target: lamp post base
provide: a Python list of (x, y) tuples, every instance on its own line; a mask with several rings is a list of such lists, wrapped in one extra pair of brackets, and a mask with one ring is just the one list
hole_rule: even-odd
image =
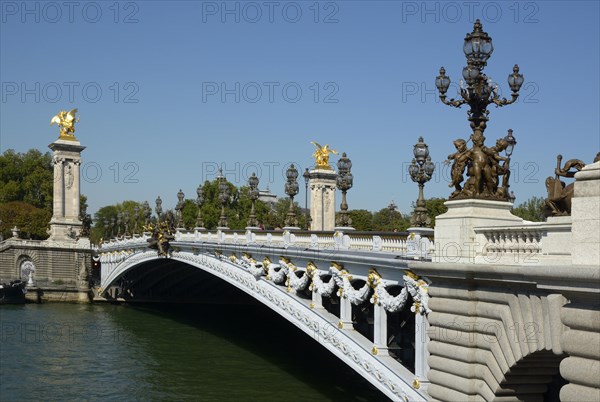
[(350, 226), (337, 226), (333, 229), (336, 231), (343, 232), (352, 231), (356, 230), (356, 229)]
[(421, 227), (411, 227), (406, 230), (410, 233), (414, 233), (416, 235), (420, 235), (421, 237), (428, 236), (433, 236), (434, 234), (434, 230), (433, 228)]

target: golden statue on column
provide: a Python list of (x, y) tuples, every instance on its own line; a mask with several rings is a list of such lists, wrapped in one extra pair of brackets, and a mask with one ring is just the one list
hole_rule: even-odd
[(61, 111), (55, 116), (51, 120), (50, 125), (57, 124), (60, 129), (60, 134), (59, 139), (76, 140), (74, 135), (75, 129), (75, 123), (79, 122), (79, 117), (75, 116), (79, 109), (74, 109), (70, 111)]
[(315, 157), (315, 168), (317, 169), (332, 170), (332, 168), (329, 164), (329, 154), (338, 154), (338, 152), (330, 148), (328, 144), (322, 146), (314, 141), (310, 142), (317, 148), (312, 156)]

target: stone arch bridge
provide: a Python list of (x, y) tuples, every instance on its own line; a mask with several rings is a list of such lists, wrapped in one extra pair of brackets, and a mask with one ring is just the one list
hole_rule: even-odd
[(571, 246), (577, 222), (561, 220), (538, 224), (525, 223), (473, 227), (473, 237), (482, 240), (471, 247), (469, 257), (452, 255), (444, 242), (444, 214), (436, 229), (437, 244), (414, 233), (294, 232), (178, 230), (167, 256), (159, 256), (156, 250), (148, 248), (148, 235), (105, 242), (98, 251), (101, 263), (100, 293), (103, 297), (125, 300), (158, 300), (179, 295), (190, 289), (208, 292), (201, 279), (194, 281), (192, 272), (204, 272), (240, 289), (288, 320), (320, 343), (394, 401), (448, 400), (453, 401), (600, 401), (600, 273), (596, 264), (578, 264)]

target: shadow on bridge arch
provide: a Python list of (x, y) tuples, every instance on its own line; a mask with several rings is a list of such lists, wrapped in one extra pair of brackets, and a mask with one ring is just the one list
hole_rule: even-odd
[[(104, 297), (134, 303), (152, 302), (171, 303), (219, 303), (239, 305), (264, 305), (310, 336), (336, 357), (346, 364), (385, 395), (393, 400), (404, 401), (423, 401), (426, 397), (411, 386), (415, 375), (408, 369), (414, 365), (414, 348), (402, 351), (413, 357), (406, 356), (408, 368), (400, 364), (393, 356), (375, 356), (371, 349), (373, 345), (372, 311), (369, 313), (368, 300), (362, 308), (353, 308), (353, 318), (356, 328), (337, 328), (341, 318), (336, 315), (335, 296), (329, 300), (323, 299), (323, 308), (311, 308), (309, 293), (292, 291), (263, 278), (257, 279), (239, 267), (210, 255), (195, 255), (191, 253), (176, 253), (170, 258), (158, 257), (155, 252), (146, 251), (124, 260), (112, 267), (103, 278)], [(410, 332), (414, 335), (414, 321), (398, 318), (404, 324), (412, 325)], [(398, 320), (391, 319), (392, 325)]]

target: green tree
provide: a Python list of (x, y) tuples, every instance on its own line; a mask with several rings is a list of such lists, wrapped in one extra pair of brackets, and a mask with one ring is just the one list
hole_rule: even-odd
[[(109, 238), (113, 235), (124, 234), (125, 230), (130, 234), (139, 233), (143, 230), (143, 226), (146, 222), (146, 215), (152, 211), (145, 211), (143, 203), (131, 200), (127, 200), (117, 204), (102, 207), (94, 214), (94, 225), (90, 233), (90, 241), (97, 244), (101, 239), (105, 239)], [(120, 214), (120, 226), (116, 225)]]
[(11, 229), (16, 226), (21, 230), (21, 237), (42, 240), (48, 238), (47, 230), (49, 221), (51, 217), (51, 213), (46, 209), (36, 207), (30, 204), (20, 201), (13, 201), (0, 204), (0, 219), (2, 222), (0, 225), (0, 230), (4, 238), (8, 238), (12, 236)]
[(405, 231), (409, 227), (410, 223), (409, 219), (405, 217), (397, 210), (386, 207), (373, 214), (373, 231)]
[(349, 213), (352, 220), (352, 225), (356, 230), (361, 231), (373, 231), (373, 213), (367, 210), (363, 209), (357, 210), (350, 210)]
[(182, 211), (182, 216), (185, 228), (192, 228), (195, 226), (197, 215), (198, 207), (194, 200), (186, 199), (184, 201), (184, 205)]
[(35, 207), (45, 209), (51, 213), (52, 209), (53, 183), (54, 179), (53, 174), (52, 159), (50, 153), (43, 154), (36, 149), (32, 149), (25, 153), (16, 153), (14, 150), (10, 149), (0, 155), (0, 203), (5, 203), (13, 201), (22, 201)]
[[(285, 227), (285, 219), (289, 210), (290, 204), (289, 198), (279, 198), (271, 210), (265, 203), (268, 212), (258, 217), (259, 221), (264, 225), (266, 229), (276, 229)], [(293, 209), (296, 215), (298, 227), (304, 228), (306, 224), (306, 216), (302, 211), (298, 203), (294, 202)]]
[(431, 227), (435, 226), (436, 217), (446, 212), (448, 208), (443, 204), (448, 200), (444, 198), (430, 198), (425, 200), (425, 206), (427, 210), (428, 215), (431, 219)]
[(47, 232), (48, 224), (52, 214), (53, 176), (52, 158), (48, 152), (44, 154), (34, 148), (24, 153), (18, 153), (10, 149), (0, 155), (0, 204), (2, 208), (2, 214), (0, 218), (3, 222), (0, 228), (4, 237), (11, 237), (10, 229), (16, 225), (21, 231), (21, 236), (36, 239), (44, 239), (48, 237)]
[(542, 208), (544, 204), (545, 199), (542, 197), (538, 197), (534, 196), (526, 201), (511, 209), (511, 212), (515, 215), (524, 219), (524, 220), (537, 222), (544, 221), (544, 217), (542, 212)]
[[(229, 187), (230, 199), (226, 205), (225, 210), (228, 220), (228, 227), (237, 230), (241, 230), (246, 227), (250, 213), (252, 202), (248, 195), (249, 188), (245, 186), (238, 188), (231, 183), (227, 182), (227, 186)], [(221, 212), (221, 203), (219, 199), (219, 182), (215, 180), (213, 181), (206, 181), (203, 185), (203, 196), (204, 200), (201, 209), (202, 217), (205, 229), (213, 230), (217, 227)], [(255, 206), (255, 211), (258, 221), (268, 227), (282, 227), (285, 214), (289, 205), (289, 201), (285, 200), (280, 200), (273, 212), (267, 204), (257, 199)], [(194, 200), (186, 200), (184, 207), (184, 225), (189, 229), (195, 226), (197, 214), (197, 207)], [(298, 214), (300, 223), (304, 223), (304, 219), (300, 214), (300, 208), (295, 204), (296, 213)]]
[(90, 235), (92, 220), (91, 216), (87, 212), (88, 205), (86, 196), (80, 193), (80, 212), (79, 217), (82, 222), (83, 227), (82, 230), (82, 236), (89, 237)]

